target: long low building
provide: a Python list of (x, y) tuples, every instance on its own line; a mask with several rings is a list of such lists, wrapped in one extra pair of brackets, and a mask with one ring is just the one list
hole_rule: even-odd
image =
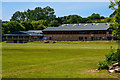
[(86, 23), (82, 23), (80, 24), (64, 24), (58, 27), (49, 27), (43, 30), (43, 34), (45, 38), (46, 37), (47, 40), (51, 40), (64, 41), (85, 41), (100, 40), (112, 40), (113, 38), (112, 34), (112, 30), (109, 28), (109, 24), (107, 23), (92, 23), (84, 24)]
[(34, 30), (24, 31), (20, 31), (14, 32), (10, 34), (4, 34), (3, 36), (3, 40), (6, 40), (6, 42), (11, 43), (24, 43), (32, 41), (48, 40), (59, 41), (86, 41), (101, 40), (112, 40), (114, 39), (112, 35), (112, 30), (110, 28), (108, 23), (92, 23), (84, 24), (86, 23), (83, 23), (79, 24), (64, 24), (60, 26), (56, 27), (49, 27), (43, 30), (44, 31), (38, 30)]
[(31, 30), (27, 31), (17, 31), (10, 34), (4, 34), (3, 37), (3, 41), (6, 41), (8, 43), (25, 43), (33, 41), (38, 41), (43, 39), (42, 31), (40, 30)]

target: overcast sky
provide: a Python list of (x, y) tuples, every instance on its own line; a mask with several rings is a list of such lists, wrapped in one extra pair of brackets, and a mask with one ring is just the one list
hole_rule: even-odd
[(17, 11), (25, 11), (29, 8), (30, 9), (34, 9), (36, 7), (43, 7), (41, 8), (48, 6), (49, 6), (55, 10), (55, 14), (58, 18), (59, 15), (59, 17), (64, 16), (76, 14), (81, 16), (84, 17), (90, 16), (93, 13), (99, 13), (100, 15), (108, 17), (113, 11), (110, 9), (109, 8), (109, 4), (111, 3), (107, 2), (2, 2), (2, 20), (5, 21), (9, 21), (10, 19), (14, 12), (15, 13)]

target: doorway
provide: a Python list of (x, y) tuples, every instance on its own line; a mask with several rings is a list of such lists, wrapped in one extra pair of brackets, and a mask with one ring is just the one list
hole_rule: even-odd
[(94, 40), (94, 37), (91, 37), (91, 40)]

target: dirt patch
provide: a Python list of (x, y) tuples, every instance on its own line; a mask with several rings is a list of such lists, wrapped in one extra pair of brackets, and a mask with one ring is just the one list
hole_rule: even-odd
[(93, 70), (95, 69), (91, 70), (86, 71), (88, 72), (99, 72), (99, 70)]

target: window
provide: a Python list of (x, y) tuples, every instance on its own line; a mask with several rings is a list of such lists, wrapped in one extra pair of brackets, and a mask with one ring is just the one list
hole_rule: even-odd
[(25, 36), (25, 39), (29, 39), (29, 36)]
[(94, 40), (94, 37), (91, 37), (91, 40)]
[(8, 36), (8, 39), (12, 38), (12, 36)]
[(23, 39), (23, 36), (19, 36), (20, 39)]
[(13, 39), (17, 39), (19, 37), (17, 36), (13, 36)]
[(103, 34), (106, 34), (106, 32), (103, 32)]
[(79, 40), (83, 40), (83, 37), (79, 37)]
[(89, 32), (92, 34), (94, 34), (94, 32)]
[(96, 39), (97, 41), (97, 36)]

